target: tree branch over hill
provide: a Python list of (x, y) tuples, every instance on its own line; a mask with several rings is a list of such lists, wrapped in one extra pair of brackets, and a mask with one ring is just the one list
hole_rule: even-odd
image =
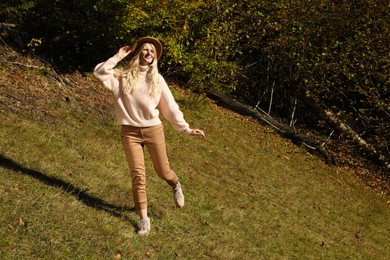
[[(298, 133), (291, 127), (279, 122), (273, 118), (264, 111), (258, 108), (255, 110), (235, 100), (228, 96), (215, 91), (209, 90), (207, 93), (210, 98), (217, 100), (219, 105), (227, 107), (232, 110), (241, 114), (251, 116), (271, 126), (275, 129), (283, 136), (298, 144), (302, 144), (312, 152), (316, 153), (324, 159), (327, 163), (336, 164), (336, 160), (327, 152), (319, 142), (305, 135)], [(358, 144), (366, 154), (368, 158), (374, 161), (387, 169), (390, 169), (390, 165), (384, 156), (377, 152), (375, 148), (365, 140), (349, 126), (340, 119), (327, 107), (316, 98), (305, 95), (302, 99), (306, 105), (313, 109), (325, 119), (329, 124), (337, 129), (347, 138)]]
[(260, 109), (255, 110), (237, 101), (226, 95), (216, 92), (217, 91), (208, 90), (207, 94), (211, 99), (216, 100), (219, 105), (227, 107), (232, 110), (241, 114), (251, 116), (256, 119), (274, 128), (279, 133), (283, 136), (291, 140), (295, 143), (300, 145), (304, 145), (311, 153), (314, 153), (323, 158), (326, 163), (331, 164), (336, 164), (336, 160), (327, 152), (319, 142), (303, 134), (297, 133), (293, 128), (289, 126), (279, 122), (273, 118), (264, 111)]
[(356, 143), (367, 153), (368, 157), (388, 169), (390, 169), (390, 164), (386, 158), (383, 155), (379, 154), (375, 147), (370, 144), (365, 140), (348, 125), (345, 123), (332, 112), (330, 108), (327, 107), (319, 101), (319, 99), (308, 95), (304, 95), (303, 98), (304, 103), (316, 111), (331, 125), (336, 128), (341, 132), (348, 138)]

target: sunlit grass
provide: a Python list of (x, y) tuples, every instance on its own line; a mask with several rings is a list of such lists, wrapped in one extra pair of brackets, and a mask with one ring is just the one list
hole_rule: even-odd
[[(176, 132), (164, 121), (171, 166), (180, 177), (186, 199), (186, 206), (182, 209), (175, 209), (170, 188), (156, 176), (147, 153), (147, 182), (150, 216), (152, 220), (152, 231), (148, 237), (139, 237), (134, 233), (138, 218), (133, 208), (129, 173), (120, 143), (119, 130), (111, 118), (100, 117), (89, 120), (90, 114), (58, 108), (57, 115), (41, 123), (32, 117), (1, 113), (0, 144), (1, 159), (0, 170), (0, 221), (2, 225), (0, 233), (0, 254), (5, 259), (65, 258), (70, 259), (110, 259), (121, 257), (125, 259), (170, 259), (174, 258), (195, 259), (249, 259), (316, 258), (386, 259), (390, 257), (389, 223), (390, 209), (386, 202), (388, 198), (376, 194), (339, 168), (326, 165), (318, 158), (278, 136), (270, 129), (251, 119), (245, 118), (218, 107), (207, 100), (195, 107), (183, 110), (192, 127), (202, 127), (206, 133), (206, 139), (202, 140)], [(185, 103), (187, 96), (178, 90), (174, 92), (181, 104)]]

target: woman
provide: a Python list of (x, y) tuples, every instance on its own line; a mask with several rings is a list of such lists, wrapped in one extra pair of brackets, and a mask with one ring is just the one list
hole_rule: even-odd
[[(204, 138), (204, 132), (199, 129), (191, 129), (185, 120), (170, 90), (163, 77), (158, 73), (157, 62), (162, 54), (162, 45), (158, 39), (151, 37), (143, 37), (131, 46), (124, 46), (112, 57), (95, 67), (94, 74), (106, 87), (113, 92), (116, 118), (121, 127), (121, 137), (123, 146), (128, 162), (132, 179), (132, 190), (135, 206), (140, 219), (138, 234), (145, 235), (150, 232), (150, 222), (147, 211), (146, 182), (143, 147), (146, 146), (152, 159), (157, 174), (171, 186), (174, 194), (175, 204), (180, 208), (184, 206), (184, 196), (177, 175), (170, 168), (167, 155), (162, 122), (159, 117), (160, 112), (176, 130)], [(119, 61), (126, 57), (130, 60), (127, 69), (114, 69)]]

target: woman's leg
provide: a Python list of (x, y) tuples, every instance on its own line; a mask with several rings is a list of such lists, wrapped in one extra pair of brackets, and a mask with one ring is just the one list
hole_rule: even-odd
[(142, 140), (141, 131), (139, 128), (128, 126), (122, 126), (121, 138), (124, 151), (127, 159), (131, 174), (132, 182), (132, 191), (135, 207), (141, 219), (147, 217), (147, 207), (146, 184), (146, 177), (144, 161), (144, 156)]
[(175, 188), (178, 182), (178, 178), (176, 174), (170, 167), (166, 150), (165, 138), (164, 133), (163, 125), (155, 126), (143, 129), (143, 133), (144, 139), (152, 160), (155, 169), (159, 177), (166, 181), (171, 187)]
[(151, 156), (155, 169), (159, 177), (160, 177), (164, 180), (172, 187), (174, 196), (175, 203), (178, 207), (182, 208), (184, 205), (184, 196), (178, 178), (176, 174), (170, 167), (167, 155), (163, 127), (162, 125), (149, 128), (144, 133), (145, 143)]

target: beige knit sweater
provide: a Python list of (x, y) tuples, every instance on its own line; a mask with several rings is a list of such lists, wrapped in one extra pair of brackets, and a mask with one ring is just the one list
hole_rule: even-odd
[(103, 84), (107, 88), (112, 91), (114, 97), (115, 113), (118, 124), (123, 125), (129, 125), (137, 127), (148, 127), (157, 125), (162, 123), (159, 117), (160, 111), (163, 116), (176, 130), (191, 133), (192, 129), (189, 128), (189, 124), (185, 120), (182, 113), (171, 92), (164, 78), (159, 74), (160, 93), (154, 98), (148, 94), (148, 87), (145, 80), (148, 67), (139, 67), (140, 71), (136, 87), (131, 94), (124, 94), (121, 88), (125, 82), (125, 78), (119, 78), (114, 75), (114, 68), (122, 58), (118, 53), (106, 61), (97, 65), (94, 70), (94, 74)]

